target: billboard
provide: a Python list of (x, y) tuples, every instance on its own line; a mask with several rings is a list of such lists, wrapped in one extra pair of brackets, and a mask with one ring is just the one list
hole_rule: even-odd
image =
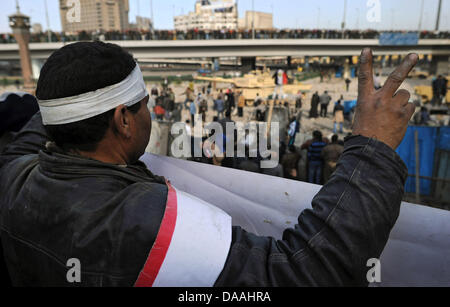
[(400, 46), (417, 45), (419, 40), (419, 34), (415, 32), (403, 33), (394, 33), (386, 32), (380, 34), (379, 44), (382, 45), (396, 46)]

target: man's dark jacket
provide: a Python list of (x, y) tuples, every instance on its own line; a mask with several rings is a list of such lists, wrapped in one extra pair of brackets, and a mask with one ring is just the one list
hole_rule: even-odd
[[(42, 124), (40, 114), (37, 114), (0, 156), (0, 230), (5, 259), (14, 286), (133, 286), (156, 238), (165, 209), (167, 189), (163, 179), (152, 174), (142, 163), (121, 167), (63, 153), (56, 149), (45, 145), (49, 141)], [(216, 286), (366, 286), (367, 262), (370, 258), (379, 258), (386, 244), (391, 230), (398, 218), (407, 169), (395, 152), (383, 143), (357, 135), (346, 140), (345, 151), (333, 176), (312, 201), (312, 209), (302, 212), (295, 227), (285, 231), (281, 240), (253, 235), (238, 227), (233, 227), (232, 242), (224, 268), (216, 282)], [(78, 257), (82, 265), (81, 284), (69, 284), (66, 277), (68, 269), (67, 260)]]

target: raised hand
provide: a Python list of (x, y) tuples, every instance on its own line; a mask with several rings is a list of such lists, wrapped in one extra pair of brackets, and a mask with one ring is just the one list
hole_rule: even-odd
[(417, 54), (409, 54), (396, 70), (391, 74), (383, 87), (375, 91), (373, 77), (373, 69), (372, 65), (373, 57), (371, 49), (367, 48), (362, 51), (360, 59), (358, 94), (358, 99), (353, 130), (353, 135), (360, 135), (376, 139), (386, 144), (395, 150), (400, 144), (407, 130), (408, 123), (415, 111), (415, 106), (409, 103), (410, 93), (405, 90), (398, 90), (401, 85), (413, 67), (417, 64), (418, 58)]

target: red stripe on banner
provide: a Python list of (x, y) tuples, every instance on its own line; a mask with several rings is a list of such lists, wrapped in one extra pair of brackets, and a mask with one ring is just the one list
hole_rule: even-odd
[(176, 223), (177, 213), (177, 197), (176, 192), (171, 185), (167, 181), (168, 194), (165, 212), (157, 237), (144, 266), (134, 286), (137, 287), (152, 287), (155, 280), (163, 263), (172, 239)]

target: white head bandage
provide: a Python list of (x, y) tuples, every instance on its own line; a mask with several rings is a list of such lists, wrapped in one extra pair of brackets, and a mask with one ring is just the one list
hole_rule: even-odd
[(44, 125), (57, 125), (73, 123), (97, 116), (115, 108), (120, 105), (131, 106), (145, 98), (148, 94), (143, 77), (142, 73), (137, 63), (135, 68), (128, 77), (119, 83), (101, 89), (71, 97), (48, 100), (40, 100), (38, 101)]

